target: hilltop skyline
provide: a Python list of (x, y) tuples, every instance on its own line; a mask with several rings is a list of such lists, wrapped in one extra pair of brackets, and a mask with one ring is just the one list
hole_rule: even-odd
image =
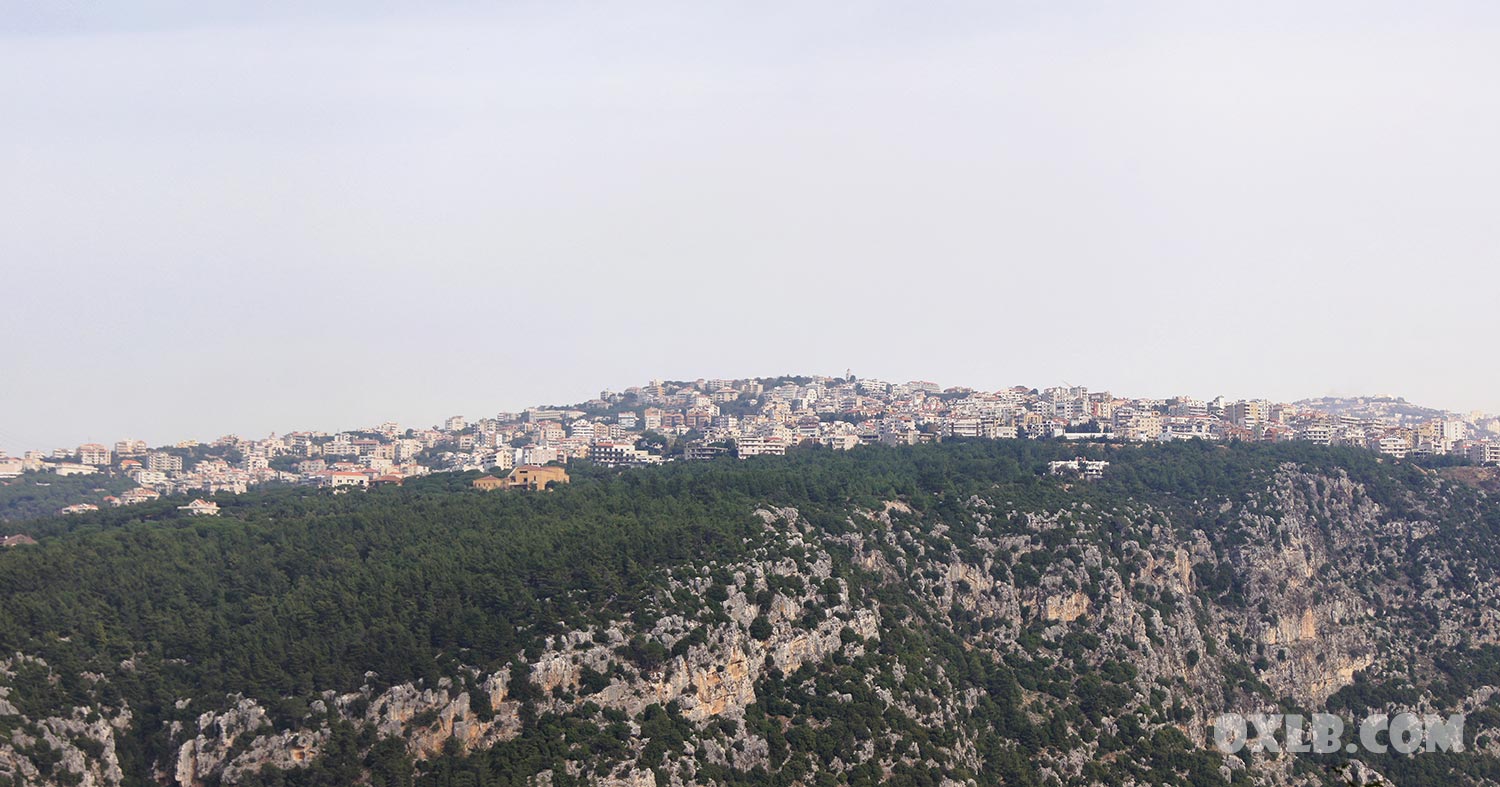
[[(48, 458), (107, 457), (111, 443), (119, 456), (137, 455), (153, 447), (237, 446), (273, 456), (286, 449), (285, 439), (379, 434), (384, 437), (464, 431), (476, 424), (490, 434), (488, 448), (498, 450), (502, 424), (556, 420), (584, 430), (561, 456), (587, 456), (589, 439), (615, 440), (640, 431), (637, 421), (644, 409), (672, 404), (687, 420), (664, 430), (670, 439), (691, 432), (699, 442), (748, 434), (795, 443), (803, 439), (847, 438), (853, 425), (881, 423), (882, 427), (859, 435), (863, 443), (875, 440), (891, 427), (904, 435), (921, 427), (928, 435), (982, 433), (994, 438), (1008, 431), (1033, 438), (1092, 429), (1133, 440), (1211, 439), (1308, 440), (1366, 445), (1403, 456), (1407, 450), (1443, 453), (1471, 438), (1487, 444), (1500, 437), (1500, 415), (1438, 408), (1386, 395), (1305, 398), (1291, 401), (1254, 397), (1195, 396), (1187, 391), (1163, 398), (1072, 385), (980, 387), (922, 379), (890, 380), (852, 374), (852, 370), (840, 375), (800, 374), (680, 378), (658, 377), (637, 385), (598, 389), (598, 396), (456, 412), (426, 421), (382, 419), (361, 423), (274, 429), (258, 434), (219, 429), (212, 437), (181, 436), (161, 441), (133, 435), (87, 441), (78, 446), (28, 447), (24, 454), (32, 463)], [(593, 424), (609, 424), (604, 438), (595, 433)], [(1398, 443), (1382, 446), (1381, 439), (1394, 436)], [(966, 420), (983, 416), (985, 427)], [(741, 426), (758, 425), (742, 433)]]
[[(1256, 399), (1134, 397), (1080, 386), (1011, 387), (984, 391), (925, 380), (891, 381), (849, 374), (648, 381), (572, 403), (547, 403), (514, 410), (449, 415), (433, 425), (387, 421), (346, 429), (319, 428), (264, 435), (223, 434), (210, 441), (183, 440), (163, 445), (130, 438), (0, 458), (0, 483), (49, 491), (21, 505), (27, 514), (45, 513), (49, 504), (69, 514), (157, 501), (162, 495), (241, 494), (266, 484), (366, 489), (442, 472), (496, 472), (584, 462), (609, 467), (771, 456), (818, 447), (841, 452), (874, 445), (909, 446), (959, 439), (1067, 441), (1077, 445), (1200, 441), (1219, 444), (1292, 441), (1361, 448), (1397, 461), (1500, 465), (1500, 416), (1449, 413), (1390, 398), (1322, 399), (1288, 403)], [(76, 476), (83, 482), (52, 490), (53, 481)], [(1074, 463), (1073, 470), (1093, 475), (1102, 466)], [(503, 485), (502, 476), (490, 475), (485, 483)]]
[[(485, 418), (496, 412), (518, 412), (547, 407), (574, 408), (591, 399), (601, 391), (632, 390), (637, 386), (594, 388), (592, 394), (467, 409), (433, 409), (437, 415), (425, 418), (374, 417), (363, 420), (343, 419), (335, 423), (299, 423), (275, 425), (259, 431), (227, 428), (209, 429), (190, 434), (147, 435), (119, 430), (98, 436), (90, 435), (81, 439), (23, 444), (16, 436), (26, 434), (0, 426), (0, 456), (19, 456), (26, 451), (47, 451), (89, 443), (109, 444), (122, 440), (139, 440), (153, 446), (171, 445), (181, 441), (206, 443), (227, 435), (253, 438), (268, 435), (298, 432), (340, 433), (366, 430), (379, 423), (401, 423), (403, 427), (419, 429), (439, 426), (451, 417)], [(1122, 392), (1115, 395), (1129, 398), (1171, 400), (1188, 397), (1205, 401), (1259, 399), (1289, 404), (1298, 404), (1328, 398), (1343, 400), (1368, 399), (1390, 399), (1402, 401), (1416, 408), (1465, 417), (1477, 414), (1486, 417), (1496, 415), (1493, 411), (1444, 407), (1440, 403), (1414, 401), (1398, 394), (1372, 393), (1343, 395), (1329, 394), (1288, 398), (1249, 396), (1200, 395), (1201, 392), (1179, 391), (1169, 395)], [(1017, 387), (1033, 390), (1072, 385), (1071, 380), (1038, 386), (1021, 383), (993, 386), (976, 386), (960, 380), (944, 381), (928, 376), (890, 378), (854, 375), (860, 379), (883, 379), (904, 382), (934, 382), (942, 388), (966, 389), (981, 392), (1001, 391)], [(779, 377), (834, 379), (845, 375), (809, 374), (790, 371), (775, 375), (724, 375), (723, 379), (743, 381)], [(670, 383), (700, 383), (714, 378), (706, 375), (686, 376), (663, 375), (653, 378)], [(1102, 390), (1083, 385), (1086, 390)]]

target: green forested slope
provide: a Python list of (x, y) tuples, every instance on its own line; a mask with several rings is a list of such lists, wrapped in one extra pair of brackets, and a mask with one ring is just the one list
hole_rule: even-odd
[[(220, 499), (222, 518), (184, 519), (170, 502), (18, 525), (42, 543), (0, 554), (0, 652), (15, 653), (4, 679), (15, 711), (0, 723), (32, 742), (14, 747), (42, 782), (72, 779), (39, 732), (74, 707), (129, 721), (109, 740), (125, 784), (175, 779), (179, 752), (202, 715), (251, 700), (268, 715), (263, 728), (231, 739), (229, 756), (251, 757), (251, 742), (280, 732), (319, 731), (310, 768), (275, 765), (193, 775), (200, 782), (339, 784), (359, 773), (380, 783), (505, 784), (548, 770), (554, 783), (614, 777), (617, 767), (643, 768), (668, 781), (935, 781), (1112, 783), (1121, 779), (1199, 784), (1332, 778), (1334, 762), (1232, 770), (1197, 737), (1209, 712), (1246, 699), (1283, 700), (1282, 662), (1302, 657), (1265, 641), (1287, 601), (1264, 580), (1288, 551), (1323, 552), (1324, 579), (1382, 609), (1367, 623), (1401, 658), (1376, 657), (1330, 703), (1359, 711), (1401, 696), (1453, 703), (1500, 679), (1483, 635), (1492, 626), (1500, 510), (1480, 492), (1359, 452), (1294, 445), (1091, 447), (1020, 441), (985, 441), (667, 466), (621, 472), (577, 468), (572, 485), (546, 494), (471, 492), (466, 474), (446, 474), (349, 495), (287, 489)], [(688, 720), (675, 700), (630, 713), (587, 698), (722, 660), (727, 641), (787, 643), (843, 615), (843, 649), (784, 674), (755, 663), (753, 703)], [(325, 692), (382, 695), (406, 685), (428, 687), (466, 688), (477, 722), (517, 725), (483, 746), (444, 744), (446, 753), (418, 751), (410, 718), (403, 737), (383, 736), (364, 707), (334, 711)], [(525, 675), (570, 632), (589, 632), (612, 665), (546, 691)], [(1493, 756), (1384, 762), (1411, 778), (1494, 778)], [(1046, 462), (1082, 451), (1112, 461), (1105, 479), (1092, 483), (1046, 476)], [(1432, 530), (1416, 549), (1396, 535), (1410, 520)], [(1436, 658), (1411, 658), (1416, 640), (1442, 644)], [(872, 752), (875, 740), (911, 748), (898, 758)], [(483, 678), (505, 669), (507, 689), (481, 690)], [(851, 631), (856, 620), (879, 620), (869, 638)], [(796, 510), (771, 525), (756, 511)], [(713, 755), (714, 740), (750, 754)], [(1465, 626), (1481, 636), (1461, 642), (1447, 637)], [(1059, 598), (1087, 611), (1051, 613)], [(1189, 577), (1160, 567), (1185, 559)], [(1441, 583), (1442, 599), (1418, 589)]]

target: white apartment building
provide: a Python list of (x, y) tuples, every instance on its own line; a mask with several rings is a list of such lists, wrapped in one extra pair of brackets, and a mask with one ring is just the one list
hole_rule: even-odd
[(589, 442), (595, 438), (596, 424), (591, 421), (581, 419), (573, 422), (569, 427), (569, 433), (571, 437), (578, 438)]
[(322, 485), (326, 487), (355, 487), (364, 488), (369, 486), (369, 477), (366, 473), (351, 471), (328, 471), (322, 477)]
[(1469, 428), (1467, 423), (1461, 420), (1442, 420), (1438, 425), (1436, 436), (1444, 454), (1451, 451), (1456, 443), (1466, 440), (1469, 436)]
[(143, 454), (148, 451), (148, 447), (145, 441), (141, 440), (122, 440), (114, 444), (114, 453), (118, 456), (130, 456)]
[(1088, 460), (1082, 457), (1071, 460), (1055, 461), (1049, 462), (1049, 472), (1053, 475), (1066, 475), (1072, 473), (1077, 473), (1085, 478), (1094, 479), (1100, 478), (1109, 465), (1108, 461), (1096, 461)]
[(350, 438), (346, 435), (342, 435), (335, 437), (332, 441), (322, 444), (322, 453), (326, 456), (357, 456), (359, 452), (358, 448)]
[(4, 457), (0, 457), (0, 478), (12, 478), (20, 476), (24, 471), (25, 464), (23, 459), (19, 458)]
[(78, 447), (77, 456), (79, 463), (99, 467), (106, 467), (111, 464), (111, 450), (99, 444), (85, 444)]
[(559, 460), (559, 453), (556, 447), (535, 445), (531, 445), (521, 448), (520, 464), (533, 465), (545, 465)]
[(1412, 447), (1407, 437), (1392, 434), (1371, 440), (1369, 447), (1383, 454), (1398, 458), (1405, 458)]
[(1306, 441), (1322, 445), (1330, 445), (1334, 439), (1335, 433), (1334, 427), (1330, 424), (1325, 422), (1317, 422), (1303, 427), (1298, 433), (1299, 438)]
[(154, 452), (148, 455), (147, 462), (148, 469), (165, 473), (177, 473), (183, 471), (183, 462), (180, 456), (164, 452)]
[(756, 436), (742, 436), (735, 441), (736, 451), (739, 458), (744, 458), (763, 455), (780, 456), (784, 455), (786, 450), (786, 443), (778, 437), (765, 438)]
[(147, 469), (137, 469), (129, 472), (128, 477), (142, 486), (153, 487), (165, 486), (168, 482), (167, 475), (161, 471), (155, 471)]
[(393, 460), (371, 454), (360, 457), (360, 464), (382, 474), (389, 472), (394, 466)]
[(602, 441), (594, 443), (591, 447), (589, 456), (594, 462), (606, 466), (630, 466), (659, 463), (661, 458), (641, 449), (636, 448), (633, 444), (626, 442), (614, 442)]

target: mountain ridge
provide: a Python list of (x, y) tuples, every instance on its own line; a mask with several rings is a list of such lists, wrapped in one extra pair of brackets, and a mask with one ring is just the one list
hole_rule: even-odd
[[(10, 742), (0, 747), (0, 770), (41, 783), (174, 784), (822, 783), (1114, 784), (1337, 784), (1353, 766), (1349, 757), (1225, 757), (1209, 747), (1209, 723), (1217, 712), (1327, 708), (1352, 716), (1395, 707), (1469, 712), (1469, 752), (1357, 759), (1403, 784), (1496, 783), (1500, 624), (1492, 578), (1500, 514), (1486, 490), (1360, 451), (1301, 445), (1068, 446), (1030, 441), (958, 441), (615, 471), (580, 467), (571, 486), (550, 493), (471, 493), (461, 472), (353, 496), (284, 489), (235, 497), (216, 521), (153, 520), (149, 507), (43, 522), (37, 546), (0, 555), (0, 647), (17, 654), (4, 668)], [(1048, 462), (1081, 454), (1110, 464), (1099, 480), (1049, 475)]]

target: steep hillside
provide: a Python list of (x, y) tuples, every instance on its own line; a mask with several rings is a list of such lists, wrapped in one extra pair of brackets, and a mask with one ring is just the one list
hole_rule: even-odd
[[(1019, 441), (986, 441), (668, 466), (620, 473), (579, 469), (571, 486), (549, 493), (478, 493), (458, 474), (342, 496), (288, 489), (222, 500), (223, 518), (184, 520), (169, 503), (20, 525), (42, 543), (0, 554), (0, 730), (0, 773), (13, 784), (345, 785), (676, 784), (1342, 784), (1381, 773), (1399, 785), (1500, 784), (1500, 587), (1500, 507), (1484, 488), (1363, 453), (1298, 445), (1164, 445), (1081, 449), (1112, 463), (1100, 480), (1048, 476), (1046, 461), (1073, 457), (1079, 446)], [(1398, 709), (1467, 714), (1465, 752), (1222, 755), (1211, 744), (1210, 720), (1221, 713), (1333, 711), (1351, 720)]]

